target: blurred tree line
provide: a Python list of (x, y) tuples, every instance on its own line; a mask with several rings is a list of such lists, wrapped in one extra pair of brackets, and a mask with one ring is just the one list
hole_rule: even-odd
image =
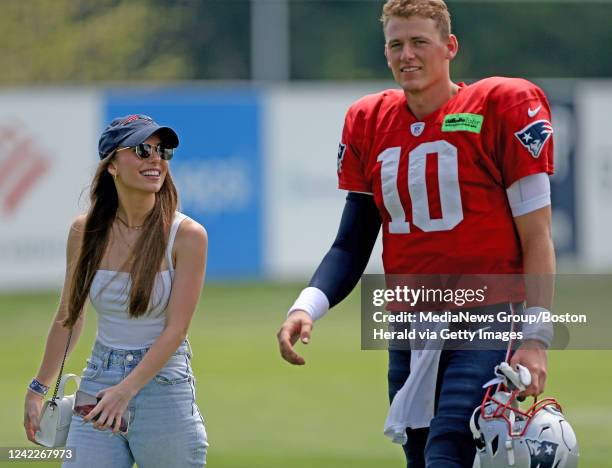
[[(111, 82), (115, 81), (246, 80), (250, 79), (250, 0), (3, 0), (0, 4), (0, 55), (4, 65), (0, 80), (3, 85)], [(612, 3), (580, 1), (572, 3), (536, 2), (470, 1), (448, 0), (454, 31), (459, 37), (460, 52), (453, 66), (453, 76), (475, 78), (490, 75), (536, 77), (612, 77), (612, 37), (609, 24), (612, 17)], [(290, 0), (291, 79), (298, 80), (390, 79), (383, 53), (384, 41), (379, 17), (383, 0)]]

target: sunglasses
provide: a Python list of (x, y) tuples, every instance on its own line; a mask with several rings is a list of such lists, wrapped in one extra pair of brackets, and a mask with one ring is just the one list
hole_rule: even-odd
[(116, 152), (121, 150), (130, 149), (134, 150), (139, 159), (147, 159), (152, 156), (153, 149), (155, 149), (160, 158), (167, 161), (172, 159), (174, 152), (174, 148), (168, 148), (161, 145), (162, 144), (153, 145), (145, 143), (134, 146), (117, 148), (115, 151)]

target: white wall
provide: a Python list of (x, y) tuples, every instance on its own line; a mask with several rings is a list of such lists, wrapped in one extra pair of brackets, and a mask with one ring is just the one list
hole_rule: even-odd
[(612, 81), (584, 81), (577, 88), (576, 100), (579, 116), (579, 130), (581, 145), (577, 153), (577, 170), (578, 174), (577, 197), (578, 232), (580, 241), (579, 250), (582, 261), (592, 269), (609, 270), (612, 266), (612, 120), (611, 116), (612, 102)]
[[(379, 91), (381, 86), (370, 86), (311, 85), (274, 88), (270, 91), (266, 101), (264, 124), (266, 131), (264, 142), (265, 166), (264, 181), (266, 193), (265, 211), (267, 218), (265, 256), (269, 275), (277, 279), (300, 278), (312, 274), (333, 241), (338, 227), (346, 193), (337, 188), (337, 151), (341, 136), (346, 109), (357, 99), (366, 94)], [(381, 271), (381, 247), (377, 244), (370, 267)]]

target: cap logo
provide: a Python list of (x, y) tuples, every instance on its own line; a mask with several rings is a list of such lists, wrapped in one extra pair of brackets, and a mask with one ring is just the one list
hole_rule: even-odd
[(152, 121), (152, 118), (148, 116), (140, 114), (134, 114), (126, 117), (123, 121), (119, 122), (118, 126), (119, 125), (125, 125), (129, 123), (133, 122), (137, 120), (143, 120)]

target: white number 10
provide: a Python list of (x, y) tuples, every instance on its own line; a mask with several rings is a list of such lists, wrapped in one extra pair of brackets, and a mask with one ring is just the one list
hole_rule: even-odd
[[(408, 188), (412, 206), (412, 221), (417, 227), (426, 232), (451, 230), (463, 220), (463, 215), (458, 176), (458, 155), (457, 148), (444, 140), (440, 140), (433, 142), (423, 143), (409, 153), (408, 176)], [(377, 161), (382, 162), (381, 171), (381, 186), (384, 205), (391, 218), (389, 229), (389, 233), (410, 233), (410, 224), (406, 220), (405, 210), (401, 202), (397, 185), (401, 147), (391, 147), (378, 154)], [(426, 181), (426, 168), (427, 154), (437, 153), (437, 171), (442, 217), (438, 219), (431, 219)]]

